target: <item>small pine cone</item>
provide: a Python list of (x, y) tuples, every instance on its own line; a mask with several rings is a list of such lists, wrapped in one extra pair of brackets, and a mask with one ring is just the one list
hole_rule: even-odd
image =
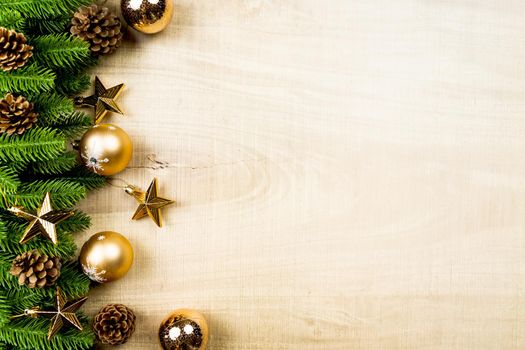
[(27, 42), (26, 37), (21, 33), (1, 27), (0, 28), (0, 68), (4, 71), (8, 72), (23, 67), (32, 56), (33, 54), (33, 47), (25, 43)]
[(95, 316), (93, 322), (93, 329), (96, 336), (99, 341), (104, 344), (117, 345), (125, 343), (132, 335), (135, 329), (135, 321), (136, 317), (133, 311), (124, 305), (120, 304), (108, 304), (99, 311)]
[(33, 250), (17, 256), (13, 261), (10, 273), (13, 275), (18, 277), (18, 281), (21, 286), (25, 284), (30, 288), (41, 288), (53, 285), (60, 275), (61, 263), (59, 258), (57, 257), (50, 258), (41, 254), (37, 251)]
[(123, 36), (120, 19), (106, 7), (99, 6), (96, 4), (91, 4), (93, 5), (80, 7), (72, 18), (70, 31), (72, 34), (89, 43), (92, 54), (96, 56), (104, 55), (113, 53), (120, 45)]
[(36, 123), (38, 119), (38, 113), (34, 112), (33, 108), (33, 104), (28, 101), (25, 97), (21, 96), (16, 97), (9, 92), (0, 102), (0, 133), (6, 133), (10, 135), (15, 134), (22, 134)]

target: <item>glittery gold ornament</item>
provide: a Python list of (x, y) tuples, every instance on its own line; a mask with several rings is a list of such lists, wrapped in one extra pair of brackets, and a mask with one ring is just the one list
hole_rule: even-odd
[(110, 282), (119, 279), (126, 275), (133, 263), (134, 254), (133, 249), (129, 241), (122, 235), (116, 232), (108, 231), (104, 231), (91, 236), (89, 240), (85, 242), (80, 252), (79, 261), (84, 272), (91, 280), (101, 283)]
[(132, 218), (133, 220), (137, 220), (147, 216), (151, 218), (158, 227), (162, 227), (162, 217), (161, 208), (174, 203), (174, 201), (158, 196), (158, 187), (157, 180), (155, 177), (146, 192), (143, 192), (138, 188), (132, 185), (125, 186), (125, 191), (136, 199), (139, 204)]
[(28, 213), (21, 208), (15, 206), (8, 209), (11, 212), (17, 216), (24, 218), (30, 222), (30, 223), (23, 234), (19, 242), (23, 244), (37, 236), (41, 235), (52, 241), (56, 245), (58, 241), (56, 229), (56, 224), (74, 215), (74, 211), (53, 210), (51, 205), (50, 194), (47, 192), (41, 205), (37, 210), (35, 214)]
[(204, 317), (200, 312), (188, 309), (178, 309), (168, 316), (161, 324), (159, 330), (159, 338), (161, 346), (164, 350), (205, 350), (208, 340), (208, 326)]
[(23, 314), (14, 316), (11, 318), (17, 318), (22, 316), (37, 317), (42, 316), (51, 317), (51, 324), (48, 333), (47, 339), (51, 340), (60, 330), (66, 324), (74, 327), (81, 331), (83, 328), (75, 312), (83, 305), (88, 297), (84, 297), (68, 302), (65, 295), (59, 287), (57, 287), (56, 292), (55, 310), (41, 310), (38, 308), (26, 309)]
[(117, 126), (110, 124), (100, 124), (93, 127), (85, 133), (80, 142), (79, 147), (82, 160), (88, 169), (100, 175), (109, 176), (120, 172), (124, 170), (128, 164), (132, 156), (133, 148), (131, 140), (127, 133)]
[(174, 11), (174, 7), (173, 0), (121, 0), (121, 12), (123, 17), (128, 24), (129, 25), (138, 31), (147, 34), (158, 33), (166, 28), (172, 19)]

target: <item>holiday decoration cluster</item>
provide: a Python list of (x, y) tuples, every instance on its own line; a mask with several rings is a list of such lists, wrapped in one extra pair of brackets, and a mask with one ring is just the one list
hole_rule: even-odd
[[(91, 287), (123, 278), (133, 265), (133, 247), (125, 236), (116, 232), (106, 231), (95, 234), (83, 246), (77, 260), (73, 234), (87, 229), (90, 224), (90, 216), (74, 208), (89, 192), (107, 185), (108, 177), (124, 171), (133, 155), (133, 141), (123, 129), (113, 124), (102, 124), (110, 113), (124, 113), (116, 101), (124, 87), (123, 83), (107, 88), (97, 76), (94, 83), (94, 94), (85, 97), (81, 96), (92, 85), (89, 73), (105, 55), (113, 54), (122, 43), (124, 27), (118, 16), (106, 7), (87, 0), (0, 0), (0, 350), (19, 350), (92, 349), (97, 342), (113, 345), (123, 344), (131, 337), (135, 329), (136, 316), (133, 310), (122, 304), (110, 304), (102, 307), (91, 321), (81, 310)], [(158, 333), (160, 346), (164, 349), (205, 349), (208, 341), (208, 328), (203, 315), (194, 310), (180, 309), (170, 314), (161, 324)], [(147, 34), (156, 33), (167, 27), (173, 14), (172, 0), (121, 1), (121, 14), (130, 27)], [(131, 218), (135, 220), (148, 217), (158, 226), (162, 226), (161, 209), (175, 202), (158, 195), (158, 183), (154, 178), (146, 191), (127, 183), (122, 189), (136, 200), (138, 206)]]

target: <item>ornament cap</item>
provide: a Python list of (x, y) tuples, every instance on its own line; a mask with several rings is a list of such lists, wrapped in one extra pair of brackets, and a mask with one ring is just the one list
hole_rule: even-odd
[(39, 313), (40, 309), (39, 307), (35, 307), (30, 309), (25, 309), (24, 311), (24, 315), (27, 316), (34, 318), (37, 318)]
[(124, 189), (127, 194), (133, 197), (138, 201), (141, 202), (145, 200), (145, 196), (146, 194), (137, 187), (133, 185), (127, 185)]

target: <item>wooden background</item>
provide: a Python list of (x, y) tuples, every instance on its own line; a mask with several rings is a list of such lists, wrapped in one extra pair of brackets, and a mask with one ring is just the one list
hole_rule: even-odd
[(119, 101), (128, 114), (107, 119), (126, 129), (134, 141), (135, 151), (131, 166), (118, 177), (144, 188), (158, 176), (161, 194), (177, 199), (177, 205), (165, 211), (165, 228), (157, 229), (150, 221), (130, 222), (136, 203), (120, 189), (109, 187), (92, 195), (82, 206), (93, 217), (94, 227), (77, 239), (81, 243), (94, 232), (113, 229), (128, 236), (136, 250), (136, 263), (126, 278), (93, 291), (86, 309), (91, 314), (108, 302), (122, 302), (138, 313), (137, 330), (131, 341), (119, 349), (156, 349), (157, 327), (167, 313), (183, 306), (203, 311), (211, 328), (210, 350), (263, 350), (286, 349), (377, 350), (382, 349), (525, 350), (525, 3), (521, 0), (177, 0), (175, 18), (168, 29), (155, 37), (131, 33), (122, 48), (94, 71), (109, 86), (122, 82), (128, 86)]

